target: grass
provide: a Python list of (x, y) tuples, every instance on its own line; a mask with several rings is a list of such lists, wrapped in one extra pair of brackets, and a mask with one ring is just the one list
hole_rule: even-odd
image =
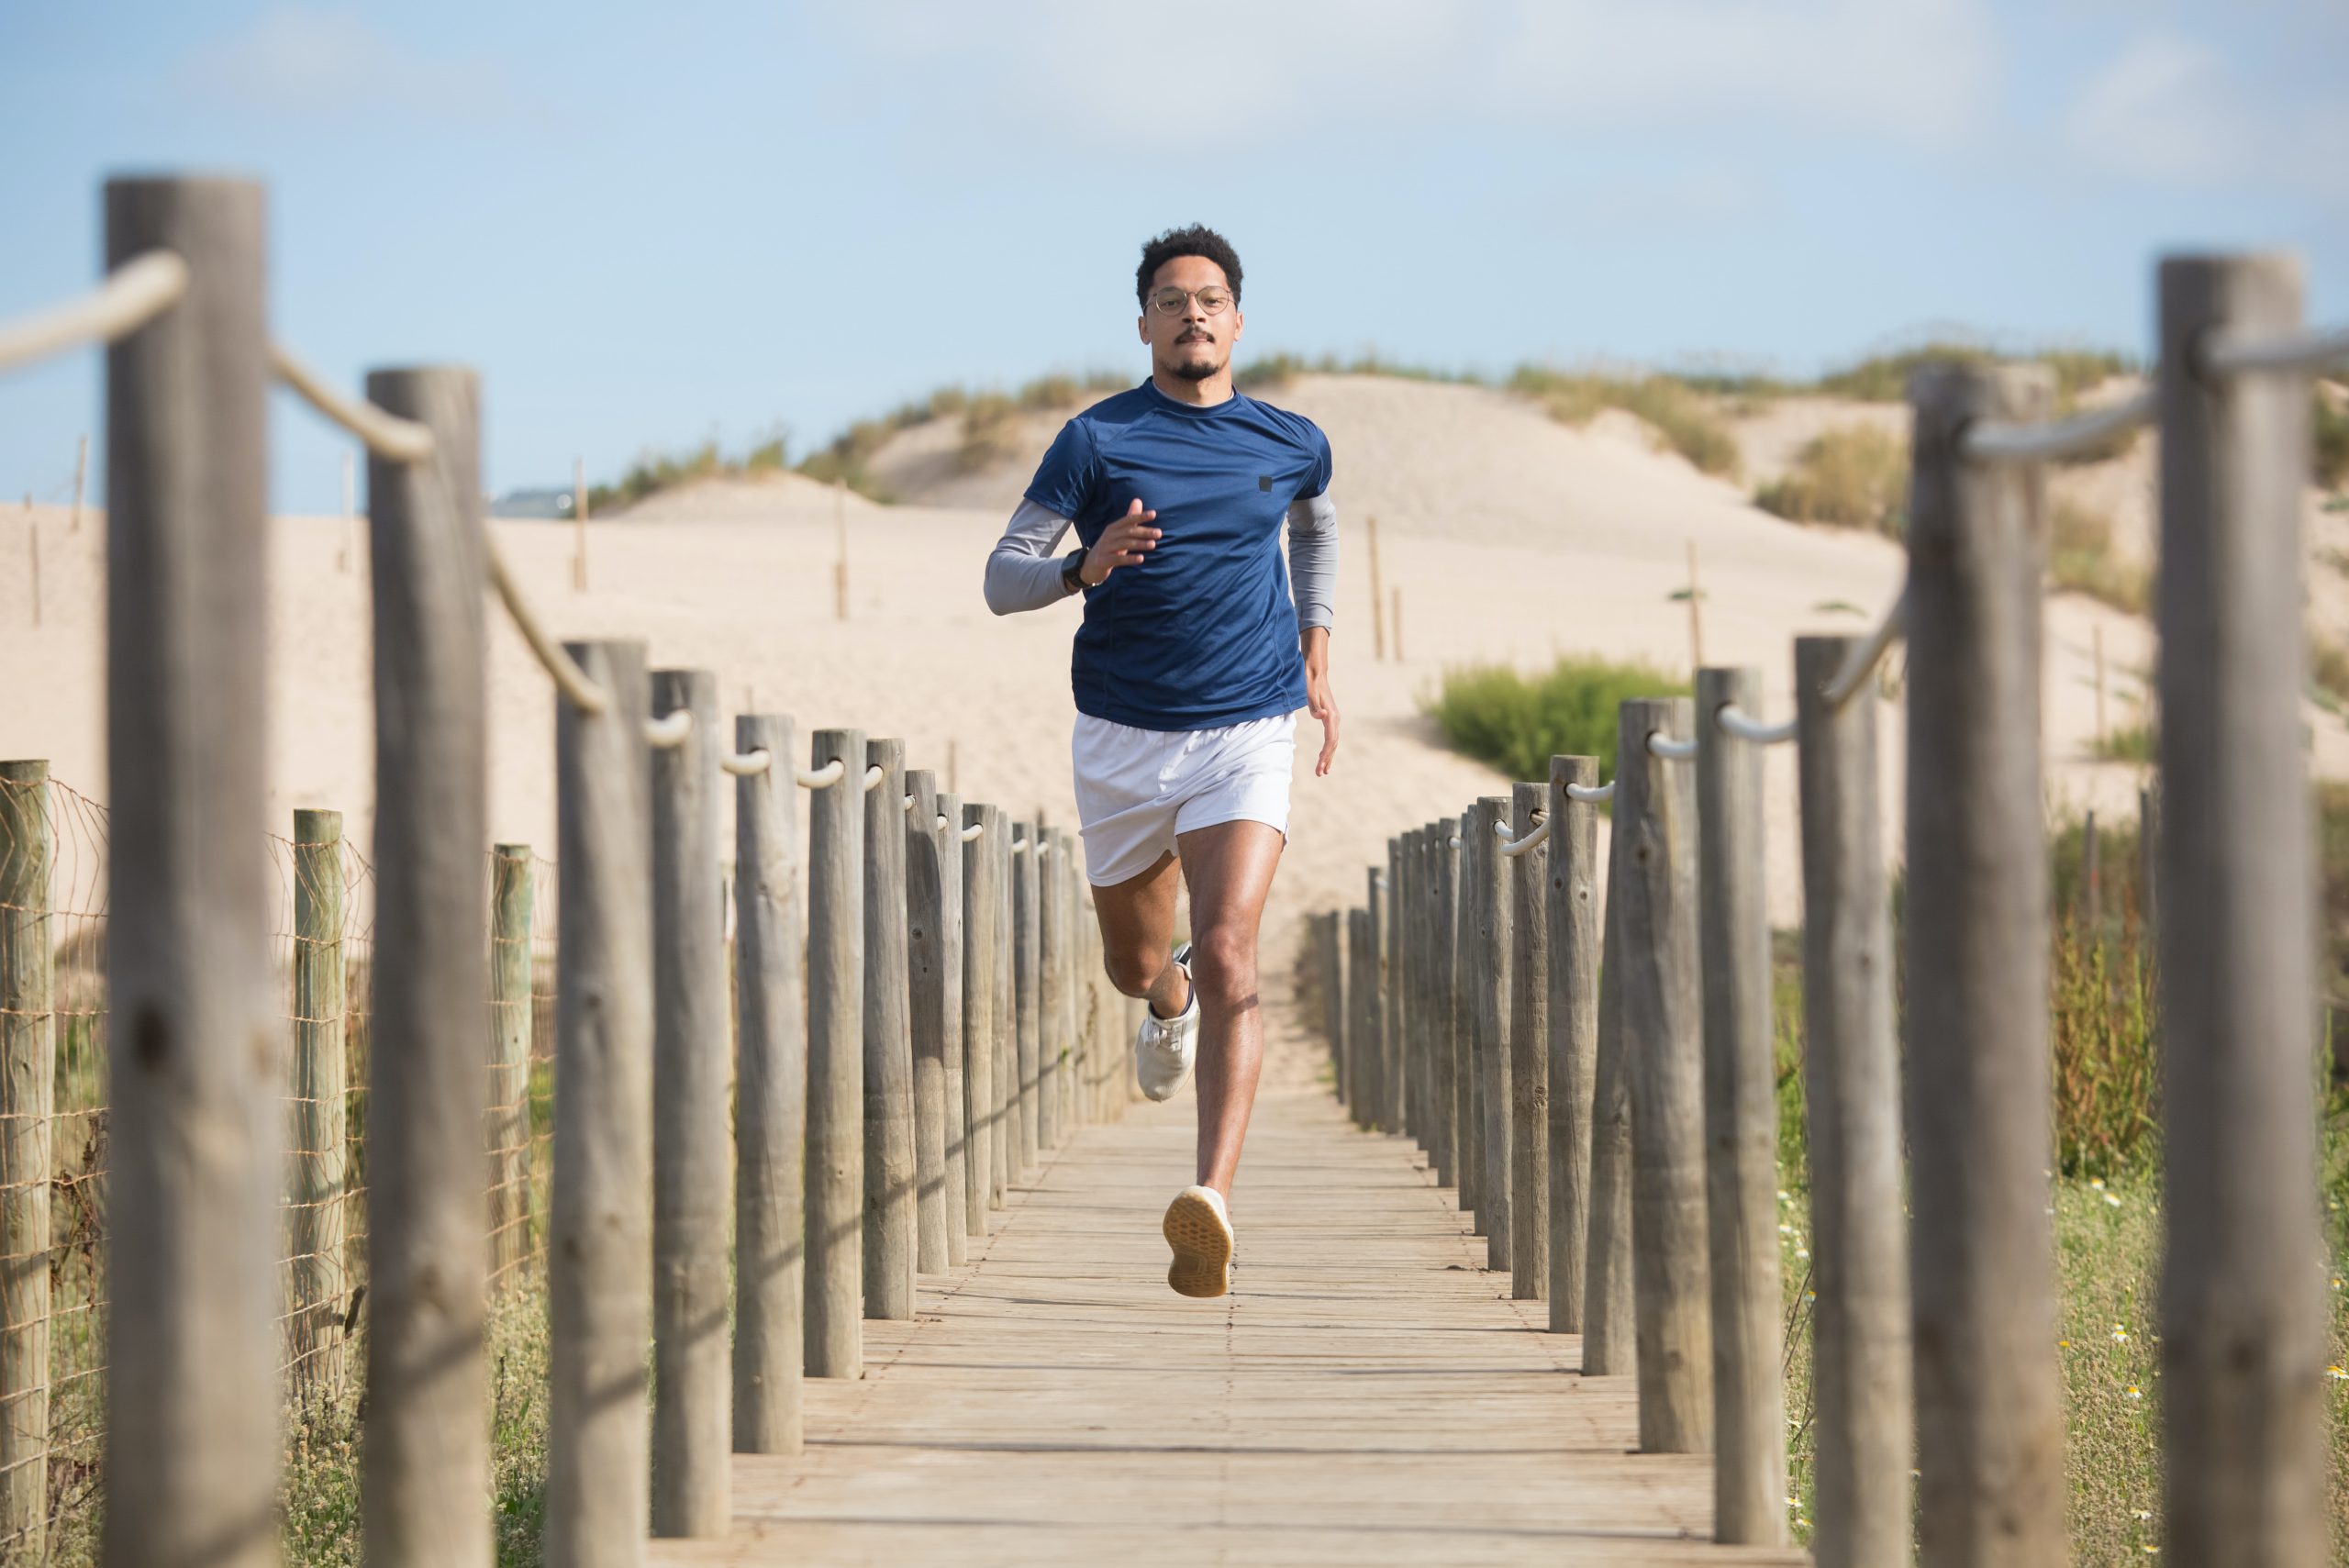
[(2318, 482), (2325, 488), (2338, 491), (2349, 486), (2349, 393), (2321, 385), (2312, 391), (2312, 427), (2315, 471)]
[(1598, 758), (1601, 777), (1614, 777), (1620, 704), (1629, 698), (1689, 695), (1687, 682), (1648, 664), (1616, 662), (1590, 655), (1562, 657), (1549, 672), (1530, 676), (1506, 665), (1484, 664), (1452, 667), (1444, 671), (1439, 693), (1421, 706), (1438, 723), (1448, 744), (1520, 780), (1546, 779), (1552, 755), (1587, 755)]
[(2349, 702), (2349, 649), (2320, 633), (2312, 632), (2308, 637), (2307, 652), (2310, 683), (2318, 700), (2330, 710), (2339, 714)]
[[(2005, 358), (1983, 345), (1944, 340), (1870, 357), (1820, 377), (1814, 387), (1819, 392), (1864, 401), (1894, 402), (1905, 400), (1909, 380), (1915, 371), (1929, 363), (1954, 361), (1970, 363), (1991, 363)], [(2112, 375), (2129, 373), (2138, 367), (2130, 356), (2107, 350), (2056, 350), (2022, 357), (2028, 362), (2042, 363), (2054, 372), (2058, 399), (2072, 399)]]
[(2067, 498), (2056, 498), (2049, 512), (2049, 582), (2057, 590), (2081, 593), (2130, 614), (2145, 614), (2153, 587), (2149, 573), (2117, 557), (2111, 546), (2111, 524), (2108, 517)]
[(1509, 379), (1508, 389), (1540, 402), (1554, 418), (1571, 425), (1584, 424), (1604, 409), (1616, 408), (1631, 414), (1653, 427), (1664, 447), (1679, 454), (1704, 473), (1733, 475), (1740, 461), (1737, 444), (1706, 396), (1677, 377), (1657, 374), (1629, 378), (1592, 373), (1565, 373), (1528, 365), (1520, 367)]
[(1788, 474), (1758, 489), (1753, 501), (1763, 509), (1795, 521), (1858, 528), (1900, 538), (1905, 530), (1905, 506), (1909, 470), (1907, 442), (1873, 426), (1855, 425), (1825, 431), (1804, 446)]

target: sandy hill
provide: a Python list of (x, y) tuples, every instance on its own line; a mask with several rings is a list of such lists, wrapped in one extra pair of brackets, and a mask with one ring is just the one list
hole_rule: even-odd
[[(1787, 711), (1795, 633), (1857, 628), (1896, 592), (1902, 551), (1881, 537), (1788, 524), (1753, 506), (1744, 483), (1702, 475), (1621, 414), (1568, 428), (1525, 401), (1485, 388), (1363, 376), (1305, 376), (1268, 396), (1315, 417), (1334, 443), (1343, 536), (1335, 676), (1345, 740), (1333, 777), (1310, 776), (1319, 728), (1302, 719), (1291, 843), (1268, 923), (1268, 985), (1285, 995), (1284, 959), (1305, 911), (1362, 898), (1364, 868), (1398, 829), (1451, 815), (1507, 781), (1444, 748), (1419, 706), (1447, 664), (1485, 659), (1536, 662), (1573, 650), (1688, 664), (1687, 550), (1699, 551), (1706, 659), (1762, 667), (1772, 717)], [(561, 634), (642, 637), (655, 664), (715, 668), (726, 707), (788, 711), (807, 728), (845, 723), (907, 739), (910, 756), (975, 797), (1074, 823), (1068, 772), (1070, 606), (999, 620), (979, 598), (983, 559), (1061, 415), (1027, 416), (1001, 457), (919, 486), (912, 480), (961, 440), (948, 421), (905, 432), (881, 454), (880, 471), (912, 501), (886, 506), (790, 474), (689, 485), (591, 525), (589, 587), (573, 587), (571, 525), (515, 520), (494, 525), (525, 589)], [(285, 517), (273, 523), (271, 820), (302, 806), (339, 806), (362, 845), (372, 818), (366, 554), (340, 571), (340, 522)], [(35, 628), (26, 574), (0, 569), (0, 755), (50, 757), (60, 779), (103, 797), (103, 522), (41, 509), (0, 517), (0, 561), (22, 560), (28, 528), (41, 531), (44, 617)], [(2151, 663), (2146, 623), (2073, 595), (2048, 603), (2045, 722), (2051, 803), (2133, 812), (2139, 769), (2086, 759), (2095, 720), (2091, 649), (2099, 630), (2110, 666), (2111, 719), (2127, 718)], [(518, 639), (493, 612), (491, 829), (497, 838), (552, 846), (552, 695)], [(1739, 428), (1751, 480), (1839, 420), (1898, 418), (1898, 408), (1793, 399), (1759, 408)], [(1781, 748), (1770, 763), (1772, 907), (1781, 922), (1799, 917), (1791, 757)], [(1402, 592), (1401, 656), (1371, 658), (1368, 517), (1378, 517), (1383, 586)], [(2148, 486), (2150, 441), (2120, 461), (2058, 482)], [(1885, 712), (1887, 852), (1899, 841), (1898, 704)], [(2349, 731), (2311, 706), (2318, 766), (2349, 774)], [(834, 570), (842, 517), (849, 541), (850, 617), (834, 618)], [(2341, 551), (2349, 517), (2319, 513), (2310, 548)], [(2340, 571), (2314, 568), (2321, 595), (2339, 595)]]

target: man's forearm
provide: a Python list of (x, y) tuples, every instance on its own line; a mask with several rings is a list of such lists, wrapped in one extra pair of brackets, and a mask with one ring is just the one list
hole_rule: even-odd
[(1023, 499), (987, 559), (983, 587), (989, 609), (997, 616), (1046, 607), (1070, 596), (1052, 552), (1070, 526), (1069, 520), (1031, 501)]

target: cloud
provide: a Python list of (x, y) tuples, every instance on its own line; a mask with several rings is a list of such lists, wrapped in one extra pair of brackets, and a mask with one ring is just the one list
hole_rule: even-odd
[(1748, 126), (1758, 120), (1928, 141), (1950, 141), (1978, 124), (1991, 105), (1998, 61), (1994, 30), (1982, 0), (1798, 0), (1767, 8), (1735, 0), (1260, 0), (1241, 9), (1174, 11), (1070, 0), (1003, 0), (980, 7), (952, 0), (871, 0), (827, 17), (852, 67), (873, 74), (877, 91), (973, 117), (1024, 118), (1039, 128), (1081, 125), (1086, 137), (1131, 145), (1239, 144), (1264, 133), (1327, 126), (1406, 127), (1473, 121), (1536, 127)]
[(496, 118), (513, 103), (513, 95), (501, 69), (486, 59), (426, 54), (380, 31), (354, 10), (285, 5), (264, 12), (247, 27), (195, 50), (177, 72), (179, 84), (193, 96), (209, 103), (304, 119), (395, 112), (434, 118)]
[(2349, 141), (2349, 111), (2337, 104), (2293, 100), (2295, 95), (2250, 92), (2224, 55), (2209, 46), (2168, 31), (2141, 34), (2085, 83), (2063, 121), (2065, 139), (2074, 152), (2095, 169), (2160, 185), (2281, 187), (2332, 197), (2349, 196), (2349, 166), (2337, 154)]

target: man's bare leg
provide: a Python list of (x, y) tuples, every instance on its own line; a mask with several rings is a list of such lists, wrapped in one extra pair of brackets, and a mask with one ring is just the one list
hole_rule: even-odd
[(1124, 995), (1147, 999), (1153, 1013), (1163, 1019), (1179, 1016), (1189, 1004), (1189, 987), (1182, 973), (1170, 961), (1180, 875), (1174, 854), (1163, 854), (1148, 870), (1119, 884), (1093, 886), (1097, 920), (1103, 936), (1105, 967), (1113, 984)]

